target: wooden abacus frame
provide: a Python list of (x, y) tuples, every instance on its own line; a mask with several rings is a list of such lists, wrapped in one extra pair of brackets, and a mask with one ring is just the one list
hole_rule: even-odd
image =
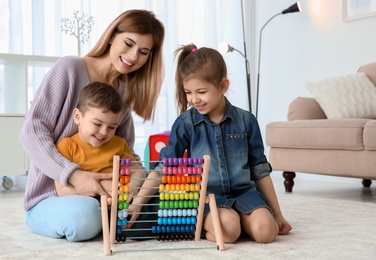
[[(113, 158), (113, 167), (112, 190), (111, 199), (104, 195), (101, 198), (102, 226), (104, 249), (104, 255), (112, 255), (111, 244), (115, 244), (116, 240), (116, 221), (117, 215), (118, 193), (118, 185), (120, 165), (120, 157), (116, 155)], [(209, 204), (217, 245), (217, 249), (223, 251), (225, 248), (217, 207), (214, 194), (206, 195), (210, 162), (210, 157), (206, 155), (202, 158), (204, 159), (200, 192), (198, 209), (195, 236), (195, 241), (201, 240), (201, 234), (203, 222), (204, 205), (207, 203)], [(109, 223), (108, 208), (110, 205), (111, 214), (110, 225)], [(108, 204), (110, 200), (112, 204)]]

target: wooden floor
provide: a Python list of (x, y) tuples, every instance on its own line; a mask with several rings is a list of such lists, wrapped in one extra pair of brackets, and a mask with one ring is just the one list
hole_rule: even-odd
[[(312, 175), (311, 179), (309, 179), (309, 175), (300, 175), (298, 173), (293, 190), (293, 194), (297, 194), (307, 196), (328, 198), (335, 199), (351, 200), (367, 202), (376, 202), (376, 181), (373, 182), (370, 188), (363, 188), (360, 179), (338, 178), (326, 176), (320, 176)], [(15, 198), (22, 198), (25, 190), (15, 187), (6, 191), (1, 185), (0, 192), (0, 199)], [(277, 195), (285, 192), (283, 184), (283, 179), (280, 172), (273, 172), (272, 177)]]

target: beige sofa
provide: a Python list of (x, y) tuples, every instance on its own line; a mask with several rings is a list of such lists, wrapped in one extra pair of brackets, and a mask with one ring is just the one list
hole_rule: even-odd
[[(296, 172), (363, 179), (362, 183), (364, 187), (370, 187), (372, 180), (376, 180), (376, 120), (359, 118), (349, 119), (327, 119), (324, 112), (314, 98), (308, 97), (298, 97), (289, 104), (288, 121), (274, 122), (267, 124), (266, 129), (265, 138), (267, 146), (270, 147), (269, 160), (274, 171), (282, 171), (285, 179), (284, 183), (286, 192), (292, 192)], [(358, 72), (364, 72), (371, 81), (376, 85), (376, 63), (371, 63), (361, 67)]]

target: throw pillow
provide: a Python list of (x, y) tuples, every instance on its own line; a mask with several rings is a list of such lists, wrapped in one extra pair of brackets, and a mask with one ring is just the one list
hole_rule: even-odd
[(323, 80), (306, 83), (306, 87), (319, 104), (324, 112), (328, 119), (357, 118), (376, 118), (376, 87), (368, 78), (365, 73), (355, 73), (353, 74), (330, 78)]

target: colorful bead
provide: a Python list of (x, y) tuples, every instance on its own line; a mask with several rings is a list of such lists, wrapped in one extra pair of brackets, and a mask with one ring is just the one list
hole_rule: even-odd
[(164, 190), (164, 187), (166, 187), (162, 184), (160, 184), (159, 187), (159, 191), (161, 194)]
[(178, 161), (178, 159), (177, 158), (173, 158), (173, 165), (176, 166), (179, 164)]
[(173, 159), (172, 158), (168, 158), (168, 166), (172, 166), (173, 164)]
[[(157, 225), (151, 228), (152, 233), (156, 235), (157, 240), (193, 240), (195, 229), (200, 188), (202, 171), (200, 166), (203, 162), (203, 158), (164, 158), (162, 162), (164, 166), (161, 173), (161, 183), (159, 186), (159, 205)], [(121, 167), (120, 171), (118, 193), (118, 207), (119, 209), (117, 215), (118, 219), (117, 225), (123, 227), (127, 225), (128, 209), (129, 205), (127, 201), (129, 198), (129, 185), (131, 171), (129, 167)], [(132, 164), (129, 158), (127, 159), (121, 159), (120, 164), (123, 166)], [(120, 233), (119, 235), (125, 239), (125, 233)]]

